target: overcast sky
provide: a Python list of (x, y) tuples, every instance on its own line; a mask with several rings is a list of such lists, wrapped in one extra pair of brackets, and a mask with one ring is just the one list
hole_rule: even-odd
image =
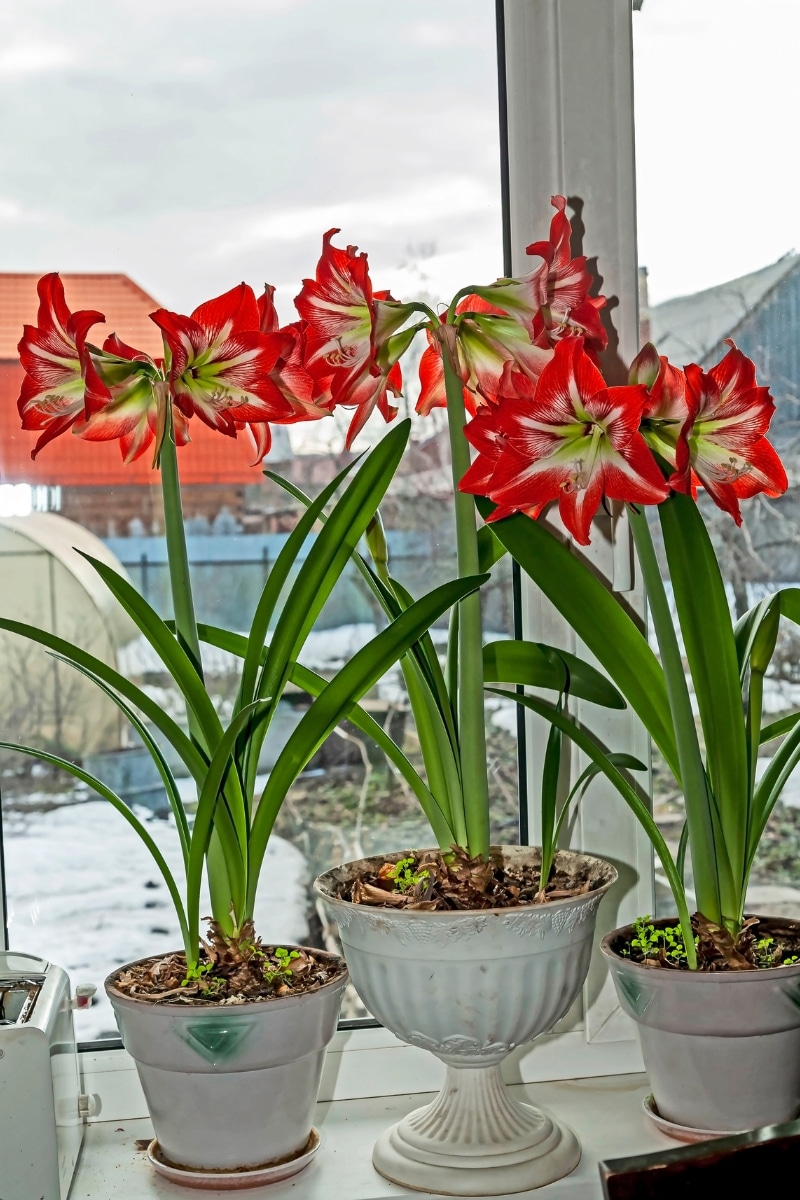
[[(494, 0), (183, 0), (16, 0), (0, 9), (0, 90), (4, 132), (0, 181), (0, 270), (124, 270), (164, 305), (183, 311), (241, 281), (277, 283), (284, 318), (303, 275), (312, 273), (323, 231), (334, 224), (369, 252), (374, 280), (401, 295), (427, 290), (444, 299), (468, 277), (492, 279), (501, 271)], [(640, 261), (649, 267), (652, 302), (709, 286), (773, 261), (800, 243), (796, 122), (799, 94), (800, 1), (796, 0), (648, 0), (635, 16)]]
[(462, 281), (468, 263), (490, 279), (498, 274), (499, 217), (496, 79), (492, 0), (403, 0), (403, 4), (357, 0), (29, 0), (4, 7), (0, 28), (0, 69), (7, 119), (0, 201), (3, 237), (0, 270), (125, 270), (165, 305), (185, 311), (243, 278), (257, 286), (269, 278), (291, 299), (303, 275), (313, 273), (324, 229), (341, 225), (344, 238), (368, 248), (374, 273), (396, 274), (401, 263), (435, 253), (437, 282)]

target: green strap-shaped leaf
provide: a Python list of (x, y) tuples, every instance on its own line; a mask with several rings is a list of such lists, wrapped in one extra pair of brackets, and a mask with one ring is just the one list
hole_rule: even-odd
[(697, 908), (713, 922), (722, 923), (724, 910), (721, 901), (723, 890), (721, 878), (724, 871), (729, 892), (733, 887), (733, 877), (727, 857), (717, 814), (715, 799), (711, 790), (702, 753), (680, 645), (672, 609), (667, 594), (646, 511), (629, 506), (629, 520), (648, 600), (650, 619), (657, 639), (668, 697), (680, 771), (679, 782), (684, 796), (693, 860), (696, 865), (694, 879)]
[(503, 544), (495, 535), (491, 526), (485, 524), (477, 532), (480, 571), (489, 572), (492, 568), (507, 552), (506, 548)]
[(685, 885), (685, 868), (686, 858), (689, 842), (689, 826), (688, 821), (684, 821), (682, 826), (676, 858), (676, 866), (680, 876), (681, 880)]
[[(434, 643), (429, 631), (427, 631), (411, 648), (405, 660), (413, 659), (430, 693), (431, 703), (438, 709), (453, 752), (457, 757), (458, 745), (458, 734), (455, 715), (452, 702)], [(400, 582), (391, 577), (390, 583), (400, 606), (395, 615), (411, 606), (414, 602), (414, 598)]]
[(746, 871), (746, 844), (749, 810), (748, 761), (737, 654), (729, 607), (717, 559), (704, 522), (695, 502), (689, 497), (676, 494), (658, 508), (676, 607), (704, 734), (707, 771), (718, 811), (721, 833), (733, 875), (733, 892), (728, 896), (725, 881), (720, 879), (720, 900), (723, 918), (735, 922), (742, 903), (741, 891)]
[(72, 667), (94, 682), (120, 710), (137, 732), (152, 758), (160, 774), (175, 821), (180, 841), (185, 867), (187, 862), (190, 836), (186, 815), (181, 796), (173, 773), (163, 754), (162, 750), (138, 715), (113, 688), (108, 685), (95, 673), (86, 668), (70, 662), (61, 655), (52, 655), (56, 660)]
[[(556, 850), (557, 810), (561, 768), (562, 730), (555, 724), (550, 724), (542, 769), (541, 788), (541, 840), (542, 852), (540, 882), (540, 890), (544, 890), (549, 881)], [(561, 698), (556, 711), (562, 712)]]
[[(211, 754), (219, 743), (222, 736), (223, 727), (203, 682), (195, 669), (191, 659), (169, 627), (128, 581), (105, 564), (84, 554), (141, 631), (167, 668), (181, 692), (189, 712), (193, 716), (207, 752)], [(226, 779), (226, 801), (232, 820), (241, 834), (249, 819), (244, 789), (238, 772), (232, 772)]]
[[(300, 553), (317, 520), (321, 517), (325, 506), (360, 459), (356, 458), (350, 463), (325, 487), (314, 501), (307, 498), (307, 511), (303, 513), (281, 549), (271, 569), (254, 614), (248, 637), (236, 711), (253, 701), (262, 659), (262, 649), (267, 640), (269, 625), (282, 590), (285, 586)], [(268, 471), (264, 471), (267, 477), (279, 482), (281, 478)]]
[[(409, 657), (414, 659), (427, 687), (436, 700), (443, 719), (447, 725), (453, 752), (457, 752), (457, 740), (449, 698), (436, 651), (431, 638), (427, 634), (409, 650)], [(367, 585), (380, 604), (389, 621), (394, 620), (404, 608), (413, 603), (413, 599), (398, 581), (392, 578), (385, 583), (359, 552), (353, 551), (352, 560)], [(265, 474), (301, 503), (308, 506), (312, 503), (309, 497), (290, 481), (272, 471)], [(328, 518), (320, 513), (320, 521), (324, 523)]]
[(791, 732), (800, 721), (800, 711), (783, 717), (763, 727), (760, 733), (759, 744), (764, 745), (778, 737), (782, 737), (785, 734)]
[(48, 752), (11, 742), (2, 741), (0, 748), (17, 752), (45, 762), (64, 770), (89, 787), (114, 807), (134, 829), (148, 850), (164, 880), (170, 894), (179, 924), (188, 964), (197, 963), (198, 939), (192, 939), (181, 895), (174, 878), (158, 846), (144, 825), (126, 803), (99, 779), (68, 760)]
[(794, 587), (790, 587), (779, 590), (780, 596), (781, 614), (796, 624), (800, 624), (800, 588)]
[(411, 707), (429, 786), (443, 812), (452, 835), (449, 842), (439, 844), (445, 849), (454, 842), (465, 846), (467, 835), (464, 788), (458, 739), (448, 719), (449, 708), (442, 709), (410, 652), (401, 658), (400, 664)]
[(288, 665), (297, 659), (299, 651), (337, 580), (350, 558), (380, 502), (402, 457), (408, 438), (411, 422), (405, 421), (388, 433), (369, 454), (335, 506), (318, 534), (291, 589), (275, 627), (259, 683), (258, 695), (277, 697), (288, 672)]
[(189, 656), (164, 621), (130, 583), (105, 563), (81, 551), (83, 557), (91, 564), (142, 633), (174, 679), (187, 705), (195, 717), (209, 751), (213, 750), (222, 733), (221, 722)]
[[(404, 421), (388, 433), (366, 458), (333, 509), (311, 546), (282, 606), (269, 645), (267, 656), (259, 675), (256, 694), (260, 698), (270, 695), (277, 705), (287, 681), (290, 664), (298, 658), (303, 645), (328, 597), (350, 558), (378, 506), (401, 459), (408, 437), (410, 422)], [(254, 786), (258, 757), (267, 727), (262, 727), (261, 733), (248, 734), (249, 744), (246, 767), (246, 789), (249, 794)]]
[(225, 731), (210, 762), (199, 797), (192, 833), (187, 874), (187, 907), (189, 912), (191, 937), (199, 936), (199, 899), (203, 865), (214, 828), (219, 833), (232, 894), (231, 898), (240, 920), (244, 917), (247, 892), (248, 850), (247, 841), (238, 837), (233, 822), (222, 820), (224, 800), (220, 794), (226, 774), (235, 768), (232, 755), (237, 738), (252, 716), (265, 711), (268, 706), (268, 701), (256, 701), (239, 712)]
[(800, 760), (800, 714), (796, 714), (795, 725), (770, 759), (767, 767), (755, 790), (752, 821), (749, 833), (748, 858), (748, 874), (769, 817), (778, 799)]
[[(427, 631), (401, 659), (400, 663), (418, 735), (429, 788), (444, 819), (431, 823), (440, 845), (445, 848), (455, 841), (463, 845), (466, 838), (466, 823), (460, 766), (459, 745), (454, 714), (433, 641)], [(355, 551), (352, 560), (381, 605), (389, 621), (394, 620), (415, 601), (399, 582), (389, 576), (386, 561), (382, 562), (385, 580)], [(286, 484), (287, 490), (307, 504), (309, 500), (292, 485)]]
[(531, 696), (521, 695), (497, 689), (488, 689), (493, 693), (522, 704), (561, 729), (585, 753), (612, 784), (631, 809), (647, 834), (667, 876), (676, 904), (682, 929), (687, 940), (687, 952), (691, 967), (696, 966), (696, 958), (692, 953), (694, 946), (690, 915), (684, 887), (665, 840), (646, 804), (618, 768), (612, 763), (606, 750), (588, 731), (577, 724), (554, 705)]
[[(567, 819), (573, 801), (581, 799), (591, 781), (601, 773), (600, 768), (592, 762), (583, 771), (570, 791), (559, 815), (554, 837), (554, 846), (559, 845), (563, 827)], [(647, 771), (647, 766), (635, 757), (622, 752), (613, 752), (606, 755), (607, 761), (613, 765), (623, 770)]]
[[(452, 830), (442, 824), (443, 815), (435, 798), (400, 748), (382, 726), (360, 705), (354, 704), (346, 715), (353, 725), (379, 745), (415, 793), (435, 831), (440, 828), (443, 839), (448, 836), (447, 846), (453, 842)], [(243, 636), (212, 626), (200, 624), (198, 628), (201, 640), (240, 657), (246, 652), (247, 639)], [(290, 681), (313, 697), (318, 696), (329, 681), (307, 668), (296, 662), (291, 668)], [(262, 648), (262, 659), (266, 654), (266, 650)]]
[(780, 625), (780, 596), (774, 595), (770, 600), (755, 624), (748, 648), (749, 678), (747, 682), (747, 702), (745, 716), (745, 724), (748, 765), (748, 783), (749, 787), (747, 813), (746, 847), (750, 840), (750, 827), (758, 818), (754, 810), (754, 798), (763, 706), (764, 680), (774, 652)]
[[(449, 815), (440, 803), (439, 794), (431, 791), (386, 730), (359, 705), (354, 704), (346, 715), (347, 719), (363, 733), (371, 738), (383, 751), (415, 794), (439, 844), (445, 847), (451, 846), (456, 837), (449, 823)], [(299, 664), (294, 664), (291, 675), (291, 681), (314, 697), (318, 697), (327, 685), (327, 680)]]
[(775, 596), (767, 596), (740, 618), (734, 628), (734, 633), (741, 685), (744, 686), (746, 674), (749, 666), (751, 650), (761, 624), (774, 604), (780, 605), (779, 599)]
[[(419, 775), (400, 748), (378, 722), (358, 704), (354, 704), (346, 715), (353, 725), (376, 742), (411, 788), (418, 799), (440, 845), (446, 847), (452, 844), (456, 836), (449, 824), (449, 815), (440, 801), (441, 793), (432, 791)], [(198, 628), (201, 640), (240, 657), (246, 652), (247, 639), (243, 636), (212, 626), (200, 624)], [(290, 670), (290, 682), (316, 698), (327, 685), (328, 680), (296, 662)], [(262, 648), (262, 660), (267, 651)]]
[(0, 617), (0, 629), (16, 634), (43, 646), (77, 669), (83, 669), (102, 680), (127, 699), (138, 709), (162, 732), (198, 783), (202, 783), (207, 767), (207, 760), (177, 723), (146, 693), (109, 665), (56, 635), (26, 624)]
[(476, 576), (453, 581), (435, 589), (416, 603), (356, 653), (316, 699), (290, 736), (269, 777), (253, 821), (250, 840), (249, 907), (253, 906), (258, 878), (271, 829), (286, 792), (323, 741), (361, 698), (439, 616), (464, 596), (480, 587), (487, 576)]
[(625, 699), (604, 674), (571, 653), (545, 644), (520, 640), (503, 640), (485, 644), (483, 656), (485, 682), (500, 682), (539, 687), (560, 691), (568, 691), (570, 695), (613, 709), (625, 709)]
[[(592, 653), (644, 724), (676, 778), (681, 778), (663, 671), (641, 630), (620, 603), (582, 562), (546, 528), (522, 513), (493, 523), (493, 531), (526, 573), (548, 598)], [(478, 498), (477, 505), (482, 517), (487, 518), (495, 507), (490, 501)]]

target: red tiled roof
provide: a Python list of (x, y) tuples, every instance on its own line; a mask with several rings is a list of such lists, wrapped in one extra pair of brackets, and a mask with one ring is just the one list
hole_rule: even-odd
[[(67, 303), (71, 311), (90, 309), (105, 313), (107, 323), (93, 327), (88, 340), (100, 344), (109, 334), (116, 332), (125, 342), (151, 355), (162, 354), (162, 345), (159, 330), (148, 318), (161, 305), (124, 274), (65, 274), (61, 276)], [(0, 359), (15, 361), (23, 324), (35, 324), (38, 305), (36, 286), (40, 275), (0, 273)]]
[[(36, 286), (39, 275), (0, 273), (0, 484), (20, 482), (63, 486), (153, 484), (157, 482), (147, 453), (128, 467), (122, 462), (118, 443), (85, 442), (67, 433), (47, 445), (34, 463), (29, 456), (39, 434), (20, 430), (17, 403), (23, 373), (16, 354), (24, 323), (35, 324), (38, 305)], [(89, 339), (100, 342), (113, 331), (125, 342), (155, 357), (163, 353), (160, 332), (147, 315), (160, 305), (124, 274), (66, 274), (61, 276), (69, 309), (96, 309), (106, 314), (106, 324), (93, 327)], [(192, 442), (178, 452), (181, 477), (185, 485), (255, 483), (262, 479), (258, 468), (250, 465), (255, 454), (248, 435), (242, 433), (236, 441), (213, 431), (195, 418), (191, 423)]]

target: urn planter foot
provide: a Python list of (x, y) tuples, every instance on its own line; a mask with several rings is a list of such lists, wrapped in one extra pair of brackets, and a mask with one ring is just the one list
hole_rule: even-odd
[(511, 1096), (502, 1079), (498, 1065), (473, 1068), (448, 1067), (443, 1089), (431, 1104), (413, 1111), (379, 1137), (373, 1152), (373, 1165), (387, 1179), (413, 1189), (457, 1196), (484, 1196), (501, 1195), (544, 1186), (570, 1173), (580, 1163), (580, 1146), (573, 1132), (544, 1112)]
[[(354, 880), (376, 874), (386, 861), (398, 862), (402, 852), (342, 865), (317, 879), (315, 889), (336, 921), (353, 982), (366, 1008), (403, 1042), (435, 1053), (447, 1069), (445, 1084), (432, 1104), (410, 1114), (377, 1140), (372, 1163), (383, 1176), (412, 1189), (459, 1196), (492, 1196), (524, 1191), (546, 1185), (570, 1173), (580, 1161), (580, 1147), (574, 1133), (534, 1107), (517, 1101), (504, 1086), (499, 1065), (515, 1050), (549, 1029), (568, 1011), (584, 983), (590, 960), (598, 906), (617, 876), (612, 865), (590, 856), (560, 851), (555, 868), (589, 884), (587, 890), (544, 903), (492, 909), (422, 909), (374, 907), (344, 899)], [(493, 847), (492, 862), (510, 873), (539, 864), (541, 851), (532, 847)]]

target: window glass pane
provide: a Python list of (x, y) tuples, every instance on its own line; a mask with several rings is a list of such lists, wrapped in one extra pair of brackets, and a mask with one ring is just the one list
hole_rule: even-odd
[[(161, 339), (147, 315), (162, 306), (183, 313), (245, 279), (257, 289), (269, 279), (284, 323), (304, 276), (313, 275), (324, 231), (340, 226), (337, 244), (357, 243), (369, 253), (372, 282), (397, 296), (445, 304), (458, 286), (502, 274), (494, 16), (492, 0), (464, 0), (452, 13), (415, 0), (398, 7), (351, 0), (233, 0), (223, 8), (206, 0), (115, 2), (112, 12), (95, 0), (75, 8), (31, 0), (5, 31), (3, 53), (8, 155), (0, 199), (0, 218), (7, 227), (0, 308), (0, 547), (5, 579), (0, 614), (42, 626), (84, 647), (135, 680), (163, 709), (184, 720), (174, 686), (129, 621), (116, 610), (72, 547), (117, 563), (160, 614), (170, 614), (160, 494), (147, 454), (124, 466), (117, 443), (84, 442), (66, 432), (30, 461), (36, 433), (20, 431), (15, 403), (22, 378), (15, 351), (23, 323), (36, 323), (38, 275), (60, 269), (70, 309), (98, 309), (108, 318), (93, 339), (114, 331), (135, 348), (158, 355)], [(108, 805), (55, 769), (4, 751), (0, 761), (10, 945), (53, 958), (78, 982), (98, 983), (116, 964), (178, 945), (178, 930), (164, 886), (136, 836)], [(346, 729), (327, 743), (288, 797), (264, 872), (256, 922), (266, 941), (321, 941), (322, 929), (308, 886), (315, 872), (347, 857), (431, 841), (416, 808), (381, 759)], [(180, 451), (189, 551), (200, 619), (246, 631), (260, 590), (296, 517), (296, 505), (252, 463), (254, 452), (243, 433), (235, 443), (193, 420), (191, 444)], [(132, 805), (176, 870), (181, 856), (160, 782), (136, 735), (88, 682), (17, 637), (0, 640), (0, 736), (60, 752), (103, 778)], [(384, 514), (397, 575), (416, 593), (450, 576), (454, 567), (445, 430), (438, 416), (415, 420), (414, 443)], [(343, 466), (347, 413), (314, 424), (276, 428), (268, 465), (313, 495)], [(379, 612), (358, 578), (350, 572), (322, 614), (303, 661), (326, 674), (347, 659), (374, 629)], [(496, 837), (516, 839), (515, 722), (506, 711), (491, 714), (490, 754), (497, 805)], [(414, 749), (406, 702), (395, 671), (368, 697), (372, 713)], [(210, 650), (206, 664), (210, 692), (224, 717), (236, 693), (235, 665), (228, 655)], [(505, 566), (486, 599), (488, 631), (511, 632), (511, 585)], [(290, 692), (260, 765), (264, 774), (302, 711), (302, 696)], [(104, 999), (76, 1018), (82, 1039), (116, 1033)], [(385, 428), (375, 417), (356, 441), (356, 451), (372, 445)], [(411, 362), (401, 414), (413, 412), (417, 388)], [(179, 776), (179, 787), (191, 806), (194, 785)]]
[[(768, 97), (771, 114), (793, 112), (799, 96), (792, 49), (800, 32), (800, 11), (788, 0), (757, 7), (742, 0), (646, 0), (634, 15), (639, 249), (643, 341), (650, 337), (676, 366), (695, 361), (707, 369), (724, 357), (728, 337), (756, 364), (759, 383), (768, 386), (777, 406), (769, 435), (789, 472), (790, 490), (776, 501), (761, 496), (743, 503), (742, 529), (705, 497), (700, 500), (718, 555), (733, 614), (738, 617), (767, 592), (800, 578), (797, 544), (797, 430), (800, 377), (796, 332), (800, 287), (800, 215), (784, 198), (794, 194), (796, 166), (785, 152), (786, 123), (782, 117), (764, 120), (764, 109), (753, 97)], [(800, 825), (800, 776), (790, 779), (775, 810), (754, 867), (749, 903), (751, 911), (799, 916), (800, 888), (796, 850)], [(766, 684), (764, 722), (800, 709), (797, 626), (783, 628)], [(656, 815), (675, 848), (683, 819), (683, 802), (662, 764), (657, 762)], [(747, 86), (732, 85), (729, 66), (746, 63)], [(778, 742), (762, 747), (758, 770), (763, 773)], [(666, 886), (659, 901), (664, 915), (675, 910)], [(675, 89), (664, 84), (676, 68), (685, 82)]]

